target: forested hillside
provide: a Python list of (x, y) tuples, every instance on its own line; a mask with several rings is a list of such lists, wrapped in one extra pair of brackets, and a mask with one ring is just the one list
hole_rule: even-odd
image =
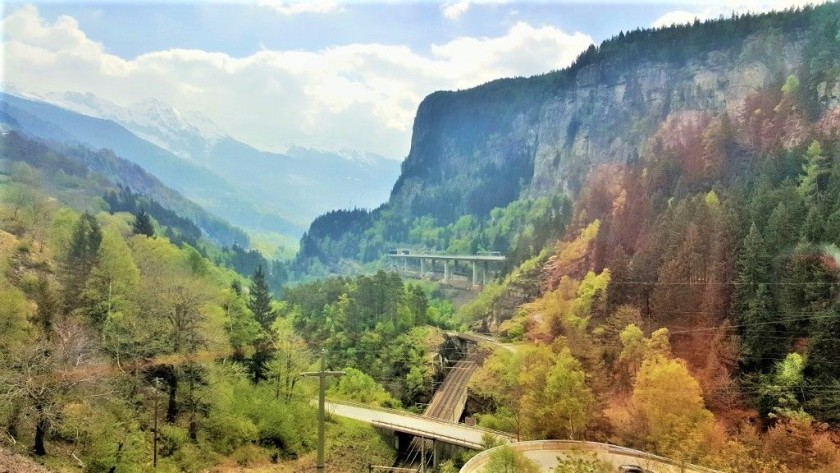
[[(27, 454), (54, 469), (96, 472), (149, 471), (156, 460), (161, 471), (312, 471), (315, 443), (314, 385), (299, 374), (322, 366), (346, 372), (328, 388), (331, 397), (377, 406), (421, 411), (445, 373), (445, 330), (473, 329), (513, 344), (490, 354), (470, 382), (466, 414), (481, 426), (507, 431), (520, 439), (579, 439), (609, 442), (731, 472), (834, 472), (840, 470), (840, 151), (840, 5), (833, 3), (799, 10), (624, 33), (584, 52), (570, 68), (535, 77), (498, 80), (467, 91), (433, 93), (419, 106), (410, 153), (388, 203), (375, 210), (339, 209), (317, 218), (302, 239), (299, 255), (291, 268), (243, 245), (220, 247), (205, 237), (208, 229), (153, 180), (106, 152), (54, 147), (7, 132), (0, 143), (0, 420), (3, 447)], [(503, 274), (457, 310), (434, 281), (407, 282), (393, 272), (311, 279), (374, 260), (400, 245), (456, 254), (498, 251), (508, 256)], [(394, 464), (393, 439), (370, 427), (331, 418), (328, 423), (328, 462), (334, 471), (362, 471), (368, 463)], [(463, 457), (457, 451), (441, 470), (449, 472)], [(308, 281), (287, 286), (288, 274)]]
[[(284, 291), (282, 299), (276, 297), (284, 281), (271, 271), (283, 270), (252, 250), (219, 248), (205, 239), (194, 223), (145, 195), (117, 185), (79, 160), (10, 132), (3, 136), (0, 213), (0, 428), (4, 436), (0, 447), (28, 454), (56, 471), (150, 471), (157, 451), (157, 468), (162, 471), (205, 471), (209, 468), (279, 467), (279, 471), (302, 471), (313, 467), (316, 423), (315, 409), (309, 405), (316, 386), (301, 379), (300, 372), (312, 369), (321, 355), (330, 366), (347, 369), (347, 376), (331, 388), (332, 396), (396, 408), (427, 399), (439, 374), (432, 360), (442, 338), (439, 328), (453, 327), (453, 306), (392, 274), (314, 282)], [(369, 462), (391, 464), (395, 454), (388, 441), (370, 427), (333, 418), (328, 425), (329, 462), (345, 471), (357, 471)], [(90, 160), (114, 165), (112, 178), (123, 163), (107, 153), (70, 150)]]
[(336, 212), (317, 219), (302, 242), (298, 263), (328, 266), (340, 258), (375, 260), (390, 247), (406, 244), (453, 253), (500, 250), (519, 266), (459, 312), (473, 327), (525, 345), (515, 352), (498, 351), (472, 381), (473, 409), (484, 426), (511, 431), (523, 438), (569, 438), (607, 441), (731, 471), (836, 471), (840, 464), (840, 373), (837, 369), (840, 272), (840, 9), (836, 3), (803, 10), (716, 20), (692, 25), (626, 33), (585, 52), (571, 68), (534, 78), (497, 81), (468, 91), (435, 93), (418, 109), (411, 152), (388, 204), (372, 212)]
[(95, 149), (108, 149), (120, 157), (140, 166), (159, 180), (220, 217), (245, 228), (297, 236), (300, 228), (274, 213), (264, 210), (251, 198), (249, 190), (236, 187), (223, 177), (197, 163), (183, 159), (162, 148), (140, 138), (115, 122), (84, 115), (43, 102), (29, 100), (0, 92), (0, 121), (5, 129), (14, 130), (23, 135), (45, 141)]
[[(580, 197), (591, 172), (602, 164), (626, 164), (677, 146), (711, 156), (716, 153), (699, 149), (724, 146), (715, 130), (723, 126), (760, 128), (767, 121), (778, 127), (788, 115), (776, 110), (766, 117), (747, 117), (743, 106), (772, 112), (755, 100), (780, 101), (781, 87), (792, 74), (800, 85), (792, 93), (796, 108), (794, 115), (814, 124), (840, 103), (837, 81), (836, 28), (838, 5), (830, 5), (754, 16), (748, 15), (652, 30), (637, 30), (620, 34), (598, 46), (589, 47), (569, 68), (530, 78), (501, 79), (469, 90), (431, 93), (419, 106), (414, 124), (411, 149), (388, 203), (371, 212), (333, 213), (319, 217), (304, 236), (298, 262), (303, 267), (317, 260), (329, 269), (340, 257), (370, 262), (397, 245), (410, 245), (438, 251), (454, 251), (453, 239), (464, 239), (453, 227), (459, 219), (470, 219), (466, 247), (506, 252), (517, 246), (539, 252), (546, 223), (556, 232), (557, 215), (528, 213), (539, 198), (562, 199)], [(701, 179), (707, 188), (733, 176), (730, 168), (703, 169), (699, 161), (686, 169), (694, 179)], [(664, 144), (672, 130), (678, 132), (697, 127), (697, 141)], [(792, 121), (779, 138), (789, 147), (804, 139)], [(505, 229), (503, 241), (494, 241), (486, 231), (504, 219), (518, 223)], [(747, 157), (766, 149), (727, 149), (730, 154)], [(552, 205), (549, 213), (562, 213), (562, 206)], [(507, 209), (516, 215), (502, 216), (502, 209)], [(778, 130), (753, 131), (772, 134)]]

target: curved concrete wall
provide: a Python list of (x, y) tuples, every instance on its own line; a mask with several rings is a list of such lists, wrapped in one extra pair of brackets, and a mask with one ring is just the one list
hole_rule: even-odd
[[(595, 458), (612, 464), (617, 468), (622, 465), (636, 465), (656, 473), (720, 473), (715, 470), (688, 464), (636, 450), (602, 443), (565, 440), (545, 440), (512, 443), (507, 445), (522, 453), (528, 458), (540, 465), (544, 472), (549, 472), (556, 466), (558, 457), (572, 457)], [(461, 469), (459, 473), (478, 473), (482, 472), (494, 451), (500, 447), (496, 447), (480, 453), (467, 462)]]

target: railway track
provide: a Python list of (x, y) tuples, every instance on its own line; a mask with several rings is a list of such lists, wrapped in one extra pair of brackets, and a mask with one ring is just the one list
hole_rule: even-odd
[(434, 395), (429, 405), (423, 413), (424, 417), (456, 422), (461, 413), (456, 411), (465, 396), (468, 382), (478, 368), (478, 356), (475, 354), (469, 354), (465, 360), (458, 361), (450, 370), (442, 385)]

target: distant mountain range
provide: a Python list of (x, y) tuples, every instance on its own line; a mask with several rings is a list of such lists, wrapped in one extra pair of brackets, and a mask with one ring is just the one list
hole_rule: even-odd
[(227, 135), (209, 119), (197, 114), (183, 114), (169, 105), (153, 99), (140, 102), (129, 107), (121, 107), (91, 94), (69, 92), (23, 97), (0, 92), (0, 124), (37, 138), (65, 143), (79, 143), (94, 148), (109, 148), (118, 155), (137, 163), (169, 185), (208, 210), (238, 226), (253, 232), (271, 232), (297, 238), (315, 216), (333, 208), (374, 207), (385, 201), (399, 172), (400, 162), (365, 153), (340, 153), (293, 147), (285, 154), (260, 151)]

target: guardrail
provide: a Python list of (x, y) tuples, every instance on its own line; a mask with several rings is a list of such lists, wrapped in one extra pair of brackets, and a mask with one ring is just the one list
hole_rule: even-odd
[(372, 406), (357, 402), (340, 400), (336, 401), (327, 399), (327, 403), (361, 408), (376, 411), (404, 416), (414, 418), (425, 421), (438, 423), (442, 425), (464, 428), (480, 431), (506, 439), (514, 440), (514, 435), (510, 433), (477, 426), (472, 426), (462, 423), (445, 421), (427, 417), (406, 411), (378, 406)]
[(485, 444), (473, 442), (464, 438), (432, 432), (417, 428), (404, 426), (387, 422), (374, 420), (371, 424), (377, 427), (381, 427), (400, 431), (423, 438), (437, 440), (467, 448), (479, 450), (485, 448)]
[[(599, 453), (603, 455), (617, 455), (642, 460), (646, 467), (666, 466), (679, 472), (692, 473), (722, 473), (716, 470), (679, 461), (630, 448), (596, 442), (565, 440), (538, 440), (513, 443), (508, 445), (520, 452), (537, 451), (554, 451), (560, 454), (566, 454), (580, 452)], [(491, 456), (499, 447), (495, 447), (481, 452), (472, 458), (461, 468), (460, 473), (477, 473), (489, 462)]]

